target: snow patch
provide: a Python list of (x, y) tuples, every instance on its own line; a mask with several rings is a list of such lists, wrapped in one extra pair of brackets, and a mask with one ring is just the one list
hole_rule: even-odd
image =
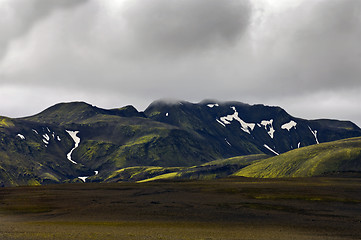
[(75, 143), (75, 145), (67, 155), (67, 159), (72, 162), (72, 163), (77, 164), (77, 162), (73, 161), (71, 157), (71, 155), (75, 149), (79, 146), (80, 140), (80, 138), (76, 135), (80, 132), (78, 131), (74, 131), (66, 130), (66, 131), (71, 137)]
[(298, 146), (299, 149), (301, 144), (301, 143), (299, 141)]
[(269, 121), (265, 120), (261, 121), (261, 125), (263, 125), (269, 136), (273, 139), (274, 137), (275, 129), (274, 131), (273, 124), (273, 119), (272, 119), (268, 120)]
[(296, 128), (297, 123), (295, 121), (291, 120), (290, 122), (286, 123), (281, 126), (281, 129), (284, 129), (290, 131), (294, 126), (295, 130)]
[(37, 134), (39, 133), (34, 129), (32, 129), (33, 132)]
[(315, 139), (317, 144), (319, 144), (319, 142), (317, 136), (317, 130), (315, 130), (313, 131), (309, 125), (308, 127), (313, 135), (314, 135)]
[(57, 137), (57, 140), (60, 141), (61, 141), (61, 139), (58, 135)]
[(42, 136), (43, 138), (42, 140), (46, 145), (45, 144), (46, 148), (49, 143), (50, 138), (48, 134), (43, 134)]
[(50, 140), (50, 138), (48, 134), (43, 134), (45, 135), (41, 135), (48, 141)]
[(228, 141), (225, 137), (225, 139), (226, 143), (230, 146), (232, 146)]
[(25, 140), (25, 136), (21, 134), (17, 134), (17, 137), (22, 138), (20, 139)]
[(212, 108), (216, 106), (217, 107), (220, 105), (218, 104), (208, 104), (207, 106), (210, 108)]
[(241, 125), (241, 129), (245, 132), (249, 134), (250, 134), (250, 129), (252, 132), (256, 124), (252, 123), (247, 123), (241, 119), (239, 118), (238, 113), (235, 107), (233, 107), (235, 106), (231, 107), (234, 111), (235, 112), (231, 115), (228, 115), (220, 118), (221, 121), (225, 124), (231, 124), (230, 122), (234, 120), (238, 121)]
[(265, 143), (263, 146), (272, 152), (277, 155), (279, 155), (279, 153), (278, 153), (267, 145)]
[(165, 115), (167, 118), (169, 115), (168, 111)]
[(95, 170), (97, 171), (94, 171), (94, 174), (97, 175), (99, 174), (99, 171)]
[(51, 132), (49, 128), (48, 127), (46, 128), (49, 133)]
[(226, 125), (222, 122), (220, 120), (216, 119), (216, 121), (224, 127), (226, 127)]
[(90, 177), (88, 176), (85, 176), (81, 177), (77, 177), (84, 182), (86, 182), (86, 179)]

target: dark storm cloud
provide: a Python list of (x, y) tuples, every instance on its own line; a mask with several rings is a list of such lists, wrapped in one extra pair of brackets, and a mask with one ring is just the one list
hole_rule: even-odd
[(361, 48), (359, 42), (361, 38), (361, 1), (347, 0), (343, 1), (335, 0), (329, 0), (325, 1), (303, 1), (299, 7), (269, 18), (270, 23), (265, 25), (270, 28), (272, 32), (261, 41), (266, 45), (261, 52), (262, 56), (258, 56), (260, 67), (264, 69), (267, 76), (256, 76), (257, 78), (264, 79), (268, 78), (281, 91), (287, 91), (292, 94), (296, 91), (317, 91), (321, 89), (333, 89), (360, 86), (361, 64)]
[(11, 42), (11, 41), (20, 37), (24, 35), (38, 22), (53, 12), (59, 9), (67, 8), (76, 6), (83, 3), (87, 2), (89, 0), (12, 0), (10, 1), (6, 1), (0, 2), (0, 13), (1, 17), (0, 26), (0, 59), (6, 53), (7, 47)]
[[(133, 91), (142, 95), (153, 88), (160, 89), (159, 84), (164, 89), (183, 84), (188, 85), (194, 78), (203, 77), (201, 71), (209, 67), (210, 63), (201, 63), (208, 60), (209, 51), (232, 51), (247, 30), (251, 17), (251, 6), (247, 0), (226, 0), (222, 1), (214, 0), (150, 0), (144, 1), (135, 0), (117, 2), (126, 2), (120, 7), (115, 6), (113, 1), (108, 2), (94, 1), (78, 11), (60, 14), (48, 19), (39, 27), (23, 40), (22, 52), (11, 56), (5, 65), (6, 75), (12, 75), (12, 79), (20, 83), (57, 84), (70, 84), (74, 87), (79, 86), (98, 89), (99, 85), (109, 90), (120, 88), (124, 91)], [(27, 57), (31, 62), (17, 67), (14, 73), (11, 66), (20, 61), (24, 62)], [(184, 56), (186, 59), (177, 59)], [(90, 8), (98, 10), (89, 11)]]
[[(345, 119), (348, 115), (361, 123), (361, 116), (350, 109), (359, 109), (361, 86), (361, 44), (361, 0), (317, 0), (313, 1), (297, 0), (132, 0), (106, 1), (96, 0), (80, 1), (2, 0), (6, 5), (0, 5), (0, 12), (9, 14), (0, 23), (0, 51), (7, 50), (5, 56), (0, 61), (0, 97), (8, 88), (6, 100), (17, 94), (12, 103), (20, 105), (36, 98), (38, 102), (48, 102), (52, 104), (62, 100), (85, 100), (106, 107), (133, 103), (144, 108), (150, 101), (160, 98), (177, 98), (196, 102), (208, 98), (280, 105), (285, 108), (290, 107), (294, 115), (312, 117), (333, 117), (332, 109)], [(33, 90), (42, 87), (43, 95)], [(22, 3), (22, 10), (10, 12), (19, 8)], [(7, 104), (6, 109), (13, 109)]]
[(238, 41), (249, 25), (251, 12), (251, 5), (246, 1), (228, 0), (224, 1), (214, 0), (150, 0), (146, 1), (138, 0), (133, 0), (124, 15), (125, 20), (129, 29), (130, 37), (134, 40), (136, 45), (144, 50), (153, 50), (162, 52), (166, 51), (171, 54), (177, 54), (195, 50), (201, 50), (215, 46), (232, 46)]

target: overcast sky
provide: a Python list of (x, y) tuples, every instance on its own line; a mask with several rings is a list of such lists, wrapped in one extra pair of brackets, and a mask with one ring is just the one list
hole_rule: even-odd
[(103, 108), (119, 107), (130, 104), (143, 111), (153, 100), (161, 98), (173, 98), (196, 102), (206, 99), (233, 100), (254, 104), (258, 103), (281, 106), (292, 115), (308, 119), (323, 118), (346, 119), (361, 125), (361, 0), (353, 0), (187, 0), (0, 0), (0, 115), (14, 117), (32, 115), (58, 102), (84, 101)]

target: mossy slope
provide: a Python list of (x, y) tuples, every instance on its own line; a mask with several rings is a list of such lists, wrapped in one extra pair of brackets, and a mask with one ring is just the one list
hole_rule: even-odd
[(0, 128), (0, 186), (34, 185), (52, 183), (60, 183), (76, 177), (84, 171), (84, 167), (80, 164), (76, 166), (67, 159), (66, 154), (72, 148), (74, 143), (68, 134), (60, 127), (48, 124), (46, 125), (16, 119), (6, 120), (11, 123), (4, 127)]
[(240, 169), (260, 160), (270, 157), (270, 156), (262, 154), (256, 155), (240, 156), (227, 159), (220, 159), (196, 166), (188, 167), (155, 167), (151, 166), (145, 167), (134, 167), (124, 168), (113, 172), (113, 174), (105, 180), (106, 182), (130, 181), (147, 182), (167, 179), (180, 180), (207, 180), (220, 178), (229, 176)]
[(353, 172), (361, 172), (361, 138), (351, 138), (342, 140), (310, 146), (298, 149), (273, 157), (260, 161), (242, 169), (233, 175), (237, 176), (267, 178), (298, 177), (308, 177), (332, 174), (337, 174), (341, 175)]

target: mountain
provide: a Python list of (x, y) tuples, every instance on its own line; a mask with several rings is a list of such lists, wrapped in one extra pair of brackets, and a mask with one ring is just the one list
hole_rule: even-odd
[(173, 102), (157, 101), (151, 104), (145, 111), (146, 116), (151, 119), (176, 126), (196, 133), (208, 139), (211, 143), (213, 148), (217, 149), (223, 156), (232, 157), (230, 156), (260, 153), (264, 153), (273, 155), (283, 153), (293, 149), (323, 142), (327, 142), (341, 139), (360, 136), (360, 128), (351, 122), (347, 121), (327, 120), (314, 120), (310, 121), (294, 117), (281, 108), (261, 105), (252, 105), (236, 102), (219, 102), (210, 100), (206, 100), (198, 104), (186, 102)]
[[(361, 136), (361, 129), (351, 122), (332, 120), (308, 120), (292, 117), (283, 108), (260, 105), (250, 105), (238, 102), (218, 102), (209, 99), (199, 103), (192, 103), (181, 101), (154, 101), (144, 112), (140, 112), (131, 105), (116, 109), (102, 109), (83, 102), (59, 103), (33, 116), (14, 119), (0, 116), (0, 186), (27, 185), (68, 182), (93, 181), (138, 181), (183, 170), (182, 175), (191, 178), (205, 175), (199, 171), (216, 172), (214, 176), (218, 177), (227, 176), (246, 166), (242, 157), (239, 163), (225, 164), (215, 164), (210, 168), (207, 163), (235, 157), (253, 155), (265, 157), (272, 156), (314, 144)], [(191, 166), (198, 166), (197, 171), (189, 170)]]

